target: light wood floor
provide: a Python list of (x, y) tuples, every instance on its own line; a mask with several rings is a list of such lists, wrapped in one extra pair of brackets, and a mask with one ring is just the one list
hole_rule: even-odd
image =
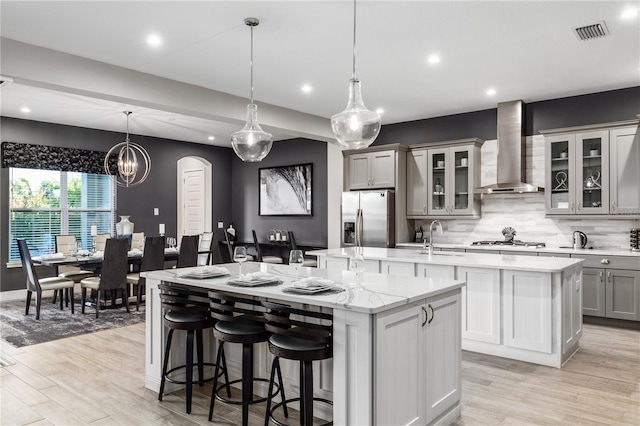
[[(240, 424), (239, 408), (217, 403), (214, 424), (207, 421), (210, 387), (196, 388), (192, 415), (185, 414), (184, 392), (166, 396), (163, 402), (158, 402), (156, 393), (144, 388), (144, 324), (130, 326), (17, 349), (3, 342), (1, 348), (3, 358), (15, 363), (0, 369), (1, 425), (83, 425), (185, 425)], [(561, 370), (467, 352), (463, 352), (463, 400), (462, 415), (455, 425), (517, 425), (536, 424), (559, 425), (640, 425), (640, 331), (585, 325), (580, 351)], [(252, 407), (251, 424), (262, 424), (261, 414), (264, 404)]]

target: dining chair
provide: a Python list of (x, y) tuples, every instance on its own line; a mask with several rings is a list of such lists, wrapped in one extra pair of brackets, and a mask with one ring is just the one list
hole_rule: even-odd
[(112, 291), (116, 293), (120, 289), (122, 293), (122, 300), (127, 312), (129, 312), (127, 275), (128, 269), (128, 254), (129, 243), (128, 239), (111, 238), (106, 241), (101, 271), (100, 276), (96, 277), (85, 278), (81, 281), (82, 299), (82, 313), (85, 314), (86, 289), (96, 290), (96, 318), (99, 318), (100, 302), (101, 294), (106, 291)]
[(140, 272), (159, 270), (164, 269), (164, 256), (165, 236), (160, 236), (156, 237), (146, 237), (145, 240), (142, 260), (139, 272), (127, 274), (127, 283), (134, 286), (136, 290), (136, 311), (139, 311), (139, 307), (142, 301), (142, 295), (146, 287), (146, 279), (140, 276)]
[(269, 263), (276, 264), (280, 264), (284, 263), (282, 258), (278, 256), (266, 255), (262, 255), (262, 252), (255, 230), (252, 230), (253, 237), (256, 254), (256, 261), (259, 262)]
[(140, 232), (136, 233), (132, 233), (132, 237), (130, 250), (135, 250), (133, 249), (144, 250), (145, 238), (144, 232)]
[[(234, 251), (233, 247), (233, 243), (227, 230), (224, 230), (225, 239), (225, 243), (229, 257), (229, 262), (233, 262), (233, 251)], [(224, 260), (224, 255), (223, 258)]]
[[(307, 267), (317, 267), (317, 259), (313, 258), (304, 258), (304, 260), (302, 266)], [(297, 250), (299, 249), (296, 242), (294, 235), (292, 231), (289, 231), (289, 239), (291, 246), (291, 250)], [(304, 252), (303, 250), (303, 254), (304, 256)]]
[(198, 253), (197, 262), (197, 266), (210, 265), (212, 258), (212, 244), (214, 233), (212, 232), (203, 232), (199, 237)]
[(198, 245), (199, 235), (185, 236), (182, 236), (179, 253), (176, 268), (192, 267), (197, 266), (198, 254)]
[[(74, 281), (69, 279), (58, 277), (54, 277), (39, 279), (32, 261), (27, 242), (25, 239), (17, 239), (17, 242), (23, 270), (25, 274), (26, 282), (27, 294), (25, 315), (29, 314), (31, 299), (33, 292), (36, 296), (36, 320), (40, 320), (40, 315), (42, 296), (42, 291), (71, 289), (72, 293), (75, 285)], [(74, 304), (73, 297), (71, 297), (71, 313), (74, 314)], [(60, 309), (63, 310), (63, 297), (60, 297)]]
[[(61, 278), (66, 278), (78, 283), (83, 279), (94, 275), (94, 271), (85, 270), (75, 266), (60, 266), (56, 268), (57, 276)], [(75, 255), (74, 251), (78, 249), (76, 235), (55, 235), (55, 249), (57, 253), (62, 253), (65, 255)], [(67, 289), (65, 298), (68, 307), (69, 296), (69, 292)], [(53, 303), (55, 303), (57, 291), (54, 291)]]
[(111, 234), (99, 234), (95, 236), (95, 250), (98, 251), (105, 251), (106, 241), (111, 238)]

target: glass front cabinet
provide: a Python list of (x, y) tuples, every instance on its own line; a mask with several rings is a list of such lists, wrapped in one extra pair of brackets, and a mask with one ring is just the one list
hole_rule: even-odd
[(551, 136), (547, 138), (546, 153), (546, 168), (547, 172), (545, 181), (547, 213), (554, 214), (599, 214), (608, 213), (609, 209), (609, 131), (595, 131), (589, 132)]
[(474, 186), (479, 185), (480, 171), (480, 147), (484, 141), (477, 139), (469, 139), (461, 141), (436, 143), (420, 145), (417, 149), (411, 149), (412, 153), (408, 156), (407, 181), (411, 189), (408, 193), (407, 206), (407, 215), (413, 217), (480, 216), (480, 203), (479, 195), (473, 193)]

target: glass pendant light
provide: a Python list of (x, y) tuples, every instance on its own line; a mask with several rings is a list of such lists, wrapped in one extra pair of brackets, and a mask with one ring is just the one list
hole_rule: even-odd
[(362, 98), (360, 81), (356, 78), (356, 1), (354, 0), (354, 14), (353, 59), (353, 71), (349, 87), (349, 98), (345, 110), (332, 116), (331, 123), (334, 134), (340, 145), (346, 149), (360, 149), (365, 148), (372, 144), (380, 132), (381, 122), (381, 117), (379, 113), (367, 109), (364, 104)]
[(272, 135), (262, 130), (257, 119), (257, 106), (253, 101), (253, 27), (259, 25), (259, 20), (255, 18), (245, 18), (245, 24), (251, 28), (251, 58), (250, 62), (251, 76), (251, 99), (250, 103), (247, 107), (247, 121), (244, 127), (239, 131), (232, 134), (231, 139), (232, 146), (235, 152), (240, 159), (245, 162), (259, 162), (267, 156), (272, 147)]
[[(126, 115), (127, 125), (126, 136), (124, 141), (113, 146), (107, 153), (104, 160), (104, 169), (106, 174), (112, 177), (119, 186), (129, 187), (137, 185), (145, 181), (150, 171), (151, 164), (150, 157), (146, 150), (140, 145), (130, 141), (129, 134), (129, 117), (132, 111), (122, 111)], [(117, 167), (113, 167), (110, 160), (117, 152)]]

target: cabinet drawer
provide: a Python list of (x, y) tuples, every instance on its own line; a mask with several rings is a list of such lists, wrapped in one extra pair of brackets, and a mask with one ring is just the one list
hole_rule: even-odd
[(608, 268), (632, 270), (640, 270), (640, 258), (636, 257), (614, 256), (592, 255), (572, 254), (571, 257), (586, 260), (583, 264), (583, 268)]

